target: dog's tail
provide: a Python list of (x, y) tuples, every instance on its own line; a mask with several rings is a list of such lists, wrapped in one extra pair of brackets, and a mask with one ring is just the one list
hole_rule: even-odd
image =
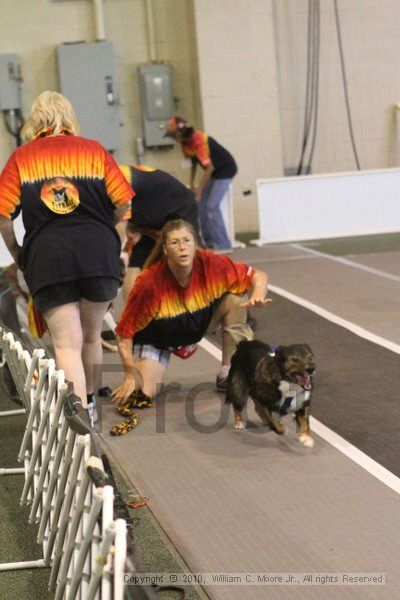
[(230, 373), (233, 373), (237, 367), (236, 368), (236, 363), (239, 359), (240, 355), (244, 352), (246, 352), (246, 346), (250, 343), (246, 340), (241, 340), (236, 346), (235, 352), (233, 354), (231, 358), (231, 362)]
[(231, 358), (231, 364), (228, 376), (228, 382), (225, 399), (225, 404), (232, 404), (235, 408), (242, 404), (240, 397), (243, 394), (241, 389), (245, 381), (245, 377), (242, 371), (242, 354), (246, 355), (248, 345), (252, 342), (242, 338), (237, 345), (234, 353)]

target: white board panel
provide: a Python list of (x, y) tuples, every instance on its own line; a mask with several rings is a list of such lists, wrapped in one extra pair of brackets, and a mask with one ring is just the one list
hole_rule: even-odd
[(339, 237), (400, 231), (400, 169), (389, 169), (385, 170), (354, 172), (257, 180), (257, 187), (259, 215), (260, 239), (264, 242), (279, 242), (297, 240)]

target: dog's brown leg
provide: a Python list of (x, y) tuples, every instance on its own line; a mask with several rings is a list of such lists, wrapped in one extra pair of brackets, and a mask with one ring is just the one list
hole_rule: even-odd
[(246, 428), (246, 425), (242, 418), (242, 416), (241, 412), (235, 409), (234, 412), (235, 417), (234, 428), (238, 430), (240, 430)]
[(296, 420), (298, 427), (299, 438), (302, 445), (306, 447), (313, 447), (314, 441), (310, 435), (309, 418), (309, 407), (307, 406), (302, 409), (296, 413)]
[(270, 412), (259, 404), (255, 402), (255, 409), (262, 422), (264, 425), (272, 427), (272, 426), (270, 418)]
[(256, 402), (255, 403), (255, 409), (261, 420), (263, 424), (268, 426), (272, 429), (278, 434), (281, 435), (285, 433), (286, 429), (283, 423), (272, 414), (268, 409)]
[(273, 424), (273, 428), (276, 433), (280, 435), (285, 434), (287, 430), (286, 426), (284, 425), (279, 417), (274, 415), (275, 414), (271, 413), (271, 417)]

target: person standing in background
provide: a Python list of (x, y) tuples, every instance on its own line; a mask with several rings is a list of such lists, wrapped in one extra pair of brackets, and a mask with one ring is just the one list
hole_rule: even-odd
[[(120, 278), (120, 241), (115, 225), (123, 216), (135, 194), (109, 153), (98, 142), (78, 137), (79, 125), (74, 109), (66, 98), (57, 92), (47, 91), (39, 95), (32, 106), (31, 112), (22, 131), (23, 138), (27, 143), (14, 151), (0, 175), (0, 231), (8, 249), (23, 273), (36, 308), (43, 314), (53, 342), (57, 367), (64, 370), (66, 378), (73, 383), (75, 392), (80, 398), (84, 407), (88, 404), (93, 408), (94, 369), (102, 364), (101, 332), (103, 319), (110, 302), (116, 297)], [(21, 211), (26, 234), (21, 249), (15, 237), (13, 221)]]
[[(199, 203), (199, 211), (201, 232), (207, 248), (219, 250), (227, 250), (231, 248), (231, 242), (228, 237), (221, 210), (221, 203), (230, 186), (231, 182), (237, 171), (237, 166), (231, 154), (213, 138), (203, 131), (197, 130), (187, 124), (186, 120), (176, 115), (167, 121), (165, 137), (170, 137), (180, 143), (182, 152), (186, 158), (190, 158), (192, 162), (190, 185), (195, 194), (196, 199)], [(199, 163), (204, 172), (196, 188), (195, 183), (196, 168)]]

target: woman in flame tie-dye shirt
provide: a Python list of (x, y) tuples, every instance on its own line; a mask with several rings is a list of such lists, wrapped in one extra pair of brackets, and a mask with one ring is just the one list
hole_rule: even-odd
[[(199, 213), (201, 232), (207, 248), (226, 250), (232, 248), (228, 235), (221, 210), (221, 205), (232, 181), (237, 172), (237, 165), (230, 152), (205, 132), (196, 129), (188, 124), (186, 119), (176, 116), (167, 120), (165, 136), (174, 139), (179, 142), (184, 156), (190, 159), (192, 163), (190, 182), (190, 187), (194, 191), (196, 199), (199, 203)], [(195, 186), (195, 179), (197, 164), (203, 171), (200, 181)]]
[[(54, 344), (57, 366), (64, 369), (67, 379), (73, 382), (76, 394), (81, 398), (84, 406), (93, 396), (93, 366), (101, 364), (102, 356), (100, 333), (103, 318), (110, 301), (116, 296), (120, 275), (119, 255), (120, 241), (114, 225), (123, 217), (134, 194), (112, 157), (98, 142), (78, 137), (79, 125), (76, 115), (69, 101), (60, 94), (48, 91), (42, 93), (33, 104), (30, 115), (22, 131), (22, 136), (28, 143), (16, 149), (6, 164), (0, 177), (0, 230), (7, 246), (15, 261), (22, 269), (35, 305), (43, 314)], [(22, 248), (17, 244), (12, 222), (21, 211), (25, 232)]]
[[(121, 404), (139, 387), (150, 397), (155, 396), (172, 352), (184, 359), (194, 353), (196, 342), (200, 341), (207, 331), (213, 332), (222, 326), (222, 366), (217, 378), (217, 386), (223, 389), (226, 382), (231, 357), (240, 339), (252, 339), (252, 331), (246, 323), (246, 308), (263, 306), (270, 300), (266, 299), (268, 278), (266, 274), (242, 263), (235, 263), (230, 258), (197, 248), (194, 228), (190, 224), (182, 220), (168, 222), (162, 230), (163, 258), (144, 271), (134, 285), (116, 330), (119, 350), (125, 370), (125, 380), (113, 393), (116, 404)], [(242, 295), (249, 291), (251, 295), (247, 301)]]

